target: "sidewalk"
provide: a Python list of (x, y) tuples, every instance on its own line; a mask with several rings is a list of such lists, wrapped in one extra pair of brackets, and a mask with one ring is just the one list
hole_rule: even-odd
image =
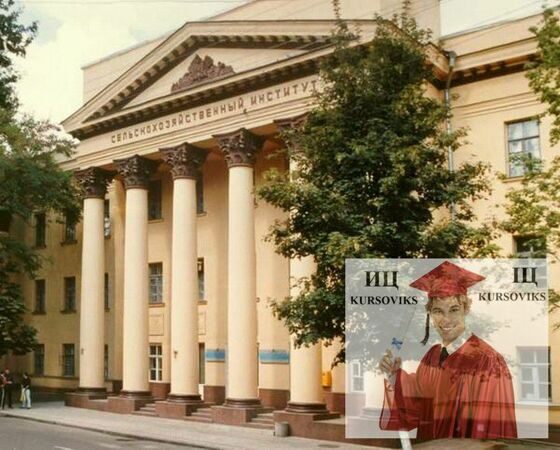
[(295, 437), (277, 438), (273, 436), (271, 431), (215, 424), (194, 423), (185, 421), (130, 415), (123, 415), (78, 408), (67, 407), (61, 402), (37, 403), (31, 410), (13, 409), (0, 411), (0, 416), (16, 417), (24, 419), (78, 428), (127, 437), (134, 437), (166, 443), (196, 446), (208, 449), (319, 449), (325, 448), (350, 450), (355, 449), (382, 449), (378, 447), (367, 447), (336, 442), (305, 439)]

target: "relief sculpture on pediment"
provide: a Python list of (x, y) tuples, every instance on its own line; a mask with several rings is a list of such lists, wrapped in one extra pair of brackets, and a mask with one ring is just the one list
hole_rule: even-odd
[(205, 56), (203, 60), (199, 55), (196, 55), (192, 61), (187, 72), (176, 82), (171, 86), (171, 92), (174, 92), (185, 89), (194, 85), (210, 80), (226, 76), (235, 73), (232, 67), (228, 66), (221, 62), (215, 63), (213, 59), (209, 56)]

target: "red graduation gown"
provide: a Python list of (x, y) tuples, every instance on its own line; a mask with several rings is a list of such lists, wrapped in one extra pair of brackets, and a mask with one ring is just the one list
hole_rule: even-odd
[(504, 358), (488, 344), (473, 334), (463, 345), (449, 356), (440, 367), (439, 362), (442, 345), (434, 345), (422, 359), (415, 374), (409, 374), (400, 368), (396, 373), (395, 386), (385, 380), (385, 398), (383, 410), (380, 419), (380, 428), (384, 430), (411, 430), (418, 427), (417, 438), (422, 439), (453, 438), (451, 437), (484, 439), (505, 438), (517, 438), (514, 398), (511, 376)]

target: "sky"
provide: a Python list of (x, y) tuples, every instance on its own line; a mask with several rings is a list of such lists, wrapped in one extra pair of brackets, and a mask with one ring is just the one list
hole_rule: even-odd
[[(16, 3), (23, 8), (22, 22), (38, 21), (39, 29), (36, 39), (29, 47), (26, 58), (16, 63), (21, 75), (17, 88), (23, 111), (32, 114), (37, 118), (60, 122), (80, 107), (82, 103), (82, 66), (126, 48), (158, 37), (176, 29), (188, 21), (203, 20), (222, 11), (241, 5), (247, 0), (206, 0), (202, 1), (190, 0), (21, 0)], [(507, 19), (539, 12), (546, 0), (440, 0), (442, 19), (442, 34), (449, 34)], [(560, 0), (548, 0), (548, 4), (559, 4)]]

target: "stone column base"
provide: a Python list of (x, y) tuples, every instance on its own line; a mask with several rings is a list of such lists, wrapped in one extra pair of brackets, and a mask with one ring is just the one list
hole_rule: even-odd
[(126, 414), (129, 414), (139, 409), (149, 403), (153, 402), (153, 398), (151, 395), (150, 391), (125, 391), (123, 390), (118, 397), (109, 397), (107, 409), (110, 412)]
[(345, 393), (333, 392), (324, 392), (324, 397), (327, 409), (333, 412), (337, 412), (343, 415), (345, 415), (346, 396)]
[(216, 405), (222, 405), (225, 401), (225, 386), (215, 385), (217, 386), (208, 385), (204, 385), (203, 398), (205, 402), (212, 403)]
[(339, 413), (330, 413), (325, 409), (323, 413), (313, 413), (291, 412), (287, 409), (283, 411), (275, 411), (273, 414), (274, 422), (288, 422), (290, 430), (290, 435), (317, 439), (321, 439), (321, 438), (316, 431), (314, 426), (316, 421), (340, 418)]
[(232, 399), (228, 398), (223, 406), (216, 406), (212, 407), (212, 422), (230, 425), (243, 425), (249, 422), (259, 414), (272, 411), (272, 408), (263, 408), (260, 403), (259, 399)]
[(175, 400), (169, 400), (156, 402), (155, 410), (157, 415), (160, 417), (175, 419), (181, 419), (187, 416), (189, 416), (199, 408), (206, 408), (212, 406), (212, 404), (205, 403), (200, 400), (196, 402), (190, 402), (186, 401), (182, 402)]
[(312, 414), (316, 415), (327, 414), (329, 413), (325, 403), (315, 403), (293, 402), (288, 402), (287, 406), (285, 411), (289, 413), (304, 414)]
[(154, 399), (158, 399), (162, 400), (167, 398), (170, 392), (171, 384), (167, 382), (151, 382), (149, 383), (151, 395)]
[(381, 415), (382, 409), (381, 409), (377, 407), (363, 407), (361, 417), (371, 419), (378, 419)]
[(269, 407), (275, 410), (280, 410), (286, 408), (289, 398), (290, 393), (289, 390), (277, 389), (269, 389), (259, 388), (259, 397), (264, 407)]
[(107, 399), (107, 392), (105, 388), (79, 388), (77, 391), (68, 393), (65, 394), (65, 405), (68, 406), (82, 408), (90, 408), (89, 402), (90, 400)]

